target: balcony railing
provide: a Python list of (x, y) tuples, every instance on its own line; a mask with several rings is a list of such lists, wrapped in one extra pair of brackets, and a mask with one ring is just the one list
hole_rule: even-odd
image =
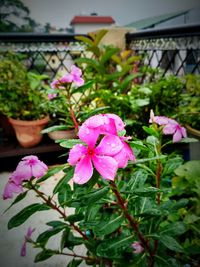
[[(126, 34), (126, 42), (128, 48), (134, 50), (136, 54), (141, 56), (141, 62), (143, 66), (150, 67), (154, 69), (160, 69), (163, 76), (170, 74), (172, 74), (180, 76), (189, 73), (193, 73), (200, 74), (200, 25), (189, 25), (187, 26), (161, 29), (149, 30), (145, 30), (140, 32), (130, 33)], [(144, 80), (146, 77), (143, 77)]]
[[(171, 74), (178, 75), (183, 75), (187, 73), (200, 73), (200, 25), (189, 25), (191, 26), (178, 27), (170, 29), (148, 30), (126, 34), (126, 38), (127, 48), (133, 50), (135, 54), (140, 55), (141, 60), (138, 63), (144, 70), (150, 67), (152, 72), (147, 71), (148, 76), (151, 72), (151, 76), (146, 77), (145, 70), (142, 79), (141, 77), (141, 82), (156, 79), (156, 75), (157, 71), (161, 72), (163, 76)], [(34, 70), (41, 74), (48, 74), (51, 80), (61, 71), (65, 71), (71, 64), (75, 58), (79, 57), (85, 53), (84, 45), (76, 40), (76, 35), (52, 34), (16, 34), (10, 33), (6, 34), (0, 33), (0, 51), (3, 52), (10, 50), (23, 54), (25, 59), (25, 63), (29, 70)], [(3, 144), (3, 149), (0, 145), (0, 158), (16, 156), (17, 155), (24, 155), (31, 152), (25, 149), (21, 149), (16, 145), (9, 150), (8, 147)], [(49, 151), (45, 145), (38, 148), (38, 153), (54, 151), (59, 148), (53, 148), (51, 143)]]

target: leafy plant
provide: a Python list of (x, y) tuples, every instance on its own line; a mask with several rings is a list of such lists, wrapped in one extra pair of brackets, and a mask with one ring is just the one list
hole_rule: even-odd
[(198, 130), (200, 130), (200, 102), (200, 75), (194, 74), (187, 74), (184, 78), (185, 88), (186, 89), (182, 92), (179, 106), (179, 118), (182, 123)]
[(8, 117), (11, 117), (15, 119), (29, 120), (38, 119), (43, 117), (48, 114), (48, 110), (41, 104), (47, 99), (46, 86), (45, 81), (49, 79), (47, 75), (41, 75), (27, 70), (22, 60), (18, 55), (13, 52), (9, 52), (5, 54), (3, 52), (0, 56), (1, 61), (0, 62), (0, 112)]
[[(183, 165), (183, 159), (177, 154), (164, 154), (163, 147), (172, 142), (169, 138), (166, 143), (163, 143), (163, 135), (173, 135), (173, 143), (185, 141), (185, 130), (177, 122), (168, 118), (151, 115), (151, 125), (142, 127), (146, 135), (144, 140), (135, 138), (131, 140), (125, 136), (125, 125), (121, 118), (114, 114), (107, 113), (93, 116), (86, 120), (79, 129), (79, 140), (59, 140), (60, 146), (70, 149), (68, 163), (48, 169), (48, 167), (35, 156), (27, 156), (22, 159), (6, 185), (3, 195), (4, 199), (12, 198), (14, 193), (19, 193), (9, 208), (21, 201), (25, 201), (32, 190), (40, 200), (27, 206), (8, 221), (8, 228), (12, 229), (21, 225), (36, 213), (50, 210), (59, 214), (60, 220), (47, 221), (47, 229), (39, 233), (36, 239), (31, 238), (35, 230), (29, 228), (20, 254), (25, 255), (25, 246), (28, 241), (41, 250), (35, 257), (35, 262), (43, 261), (55, 255), (73, 257), (67, 266), (78, 266), (83, 260), (87, 265), (98, 266), (123, 266), (152, 267), (183, 266), (189, 263), (191, 267), (198, 265), (198, 260), (192, 251), (188, 249), (185, 238), (190, 232), (192, 224), (182, 214), (189, 212), (190, 206), (196, 217), (196, 210), (187, 203), (195, 201), (194, 196), (198, 196), (198, 181), (192, 188), (190, 178), (196, 180), (199, 175), (199, 164), (190, 162)], [(58, 172), (63, 174), (49, 195), (44, 194), (40, 186)], [(50, 248), (49, 239), (61, 233), (60, 246), (56, 249)], [(184, 182), (179, 192), (179, 181), (175, 185), (173, 179), (175, 173), (181, 178), (186, 179), (189, 186), (189, 192)], [(80, 245), (84, 246), (86, 253), (82, 254), (75, 252)], [(190, 242), (199, 242), (197, 237), (193, 238)], [(73, 207), (73, 213), (69, 212)]]

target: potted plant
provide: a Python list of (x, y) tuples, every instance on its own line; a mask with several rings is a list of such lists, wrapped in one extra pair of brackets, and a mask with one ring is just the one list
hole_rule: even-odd
[[(58, 77), (52, 81), (51, 85), (51, 89), (48, 90), (48, 99), (45, 103), (50, 115), (49, 127), (43, 130), (42, 129), (42, 133), (47, 133), (50, 138), (54, 140), (61, 139), (66, 139), (77, 138), (76, 134), (78, 130), (80, 122), (89, 116), (90, 116), (90, 112), (82, 101), (83, 95), (88, 88), (92, 84), (89, 82), (85, 83), (82, 77), (82, 71), (76, 65), (72, 65), (70, 69), (65, 74), (59, 73)], [(91, 111), (95, 112), (96, 110)]]
[[(30, 147), (34, 146), (40, 142), (42, 138), (42, 136), (40, 132), (47, 123), (49, 119), (48, 115), (48, 111), (43, 103), (47, 97), (47, 95), (44, 90), (45, 90), (45, 86), (44, 81), (49, 77), (45, 75), (40, 75), (30, 71), (28, 71), (22, 61), (18, 55), (12, 52), (8, 52), (0, 55), (0, 112), (7, 117), (9, 121), (12, 125), (15, 131), (17, 139), (22, 147)], [(24, 131), (21, 134), (21, 129)]]

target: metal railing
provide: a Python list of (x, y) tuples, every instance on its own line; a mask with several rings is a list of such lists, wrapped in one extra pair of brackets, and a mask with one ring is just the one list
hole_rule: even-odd
[[(188, 26), (183, 26), (171, 28), (148, 30), (132, 33), (126, 34), (126, 38), (127, 48), (134, 50), (136, 54), (141, 56), (141, 60), (140, 65), (146, 66), (156, 70), (156, 69), (161, 71), (163, 76), (170, 74), (180, 76), (189, 73), (200, 74), (200, 25), (186, 25)], [(144, 80), (147, 77), (143, 77)]]

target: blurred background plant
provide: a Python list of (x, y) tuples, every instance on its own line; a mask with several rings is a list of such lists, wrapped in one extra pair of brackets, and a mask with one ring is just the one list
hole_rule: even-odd
[(17, 54), (13, 52), (6, 53), (1, 53), (0, 56), (0, 112), (8, 117), (16, 119), (27, 120), (33, 120), (42, 118), (48, 114), (48, 110), (45, 106), (41, 105), (46, 101), (47, 97), (46, 91), (48, 87), (46, 82), (50, 78), (46, 75), (42, 75), (32, 71), (28, 71), (23, 61), (23, 57), (21, 54)]

